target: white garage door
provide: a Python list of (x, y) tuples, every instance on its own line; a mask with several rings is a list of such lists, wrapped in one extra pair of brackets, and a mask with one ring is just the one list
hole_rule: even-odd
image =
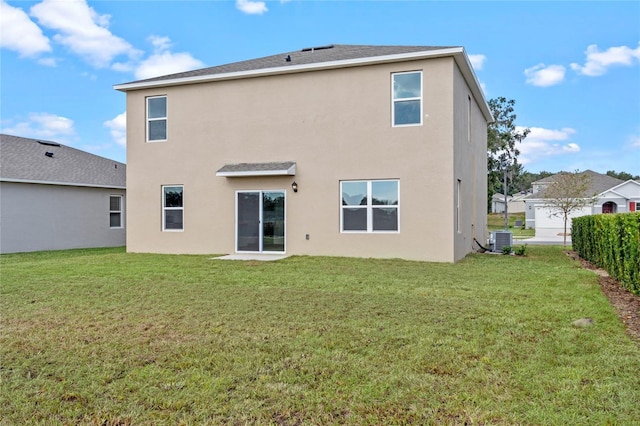
[[(535, 211), (535, 224), (536, 236), (548, 236), (561, 234), (564, 230), (563, 220), (563, 216), (552, 216), (551, 213), (558, 210), (553, 210), (552, 208), (545, 206), (536, 206)], [(570, 232), (572, 218), (581, 216), (590, 215), (592, 210), (590, 206), (573, 211), (569, 216), (567, 224), (567, 232)]]

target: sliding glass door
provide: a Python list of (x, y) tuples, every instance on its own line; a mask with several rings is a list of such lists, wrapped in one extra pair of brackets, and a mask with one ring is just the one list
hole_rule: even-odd
[(242, 191), (237, 193), (236, 226), (236, 250), (252, 252), (285, 252), (285, 191)]

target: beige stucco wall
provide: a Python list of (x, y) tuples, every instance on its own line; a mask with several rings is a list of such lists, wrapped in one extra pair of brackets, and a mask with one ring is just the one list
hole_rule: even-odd
[[(455, 84), (454, 97), (455, 101), (454, 154), (454, 170), (452, 180), (452, 193), (459, 179), (461, 183), (461, 219), (459, 228), (454, 234), (454, 260), (460, 260), (474, 248), (473, 237), (483, 245), (486, 241), (487, 218), (486, 211), (487, 177), (487, 130), (486, 121), (466, 81), (458, 68), (454, 66), (453, 72)], [(455, 200), (452, 208), (455, 208)]]
[[(235, 190), (286, 190), (286, 251), (290, 254), (390, 257), (451, 262), (470, 251), (470, 216), (466, 212), (464, 237), (456, 235), (453, 226), (454, 209), (453, 176), (455, 169), (470, 184), (464, 195), (472, 199), (470, 169), (486, 181), (486, 174), (470, 167), (466, 149), (457, 149), (454, 161), (454, 108), (459, 108), (457, 75), (452, 57), (409, 62), (197, 84), (127, 92), (127, 134), (128, 250), (132, 252), (190, 253), (233, 253), (235, 248)], [(349, 234), (340, 232), (340, 204), (339, 181), (353, 179), (400, 179), (400, 233)], [(423, 126), (391, 128), (391, 72), (423, 70)], [(296, 161), (296, 177), (242, 178), (215, 177), (216, 170), (227, 163)], [(184, 232), (161, 232), (161, 185), (184, 184)], [(168, 141), (145, 143), (145, 96), (168, 95)], [(480, 132), (482, 116), (476, 106), (473, 113), (478, 117), (474, 135)], [(293, 179), (300, 185), (298, 194), (290, 190)], [(475, 198), (484, 207), (486, 195), (477, 193)], [(454, 250), (454, 237), (467, 245)], [(484, 230), (484, 225), (476, 222), (475, 228)]]

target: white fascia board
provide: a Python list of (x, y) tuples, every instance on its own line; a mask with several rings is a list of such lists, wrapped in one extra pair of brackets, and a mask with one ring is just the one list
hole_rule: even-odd
[(476, 76), (467, 54), (463, 48), (459, 48), (457, 54), (453, 55), (455, 60), (470, 88), (473, 95), (487, 122), (490, 123), (495, 121), (478, 80)]
[(599, 199), (605, 198), (603, 199), (611, 198), (606, 194), (609, 193), (614, 194), (614, 197), (610, 197), (613, 198), (622, 198), (627, 199), (629, 198), (625, 195), (620, 193), (612, 189), (609, 189), (595, 196)]
[(452, 56), (456, 62), (469, 86), (487, 122), (493, 122), (494, 118), (489, 107), (465, 50), (461, 47), (443, 49), (370, 57), (298, 65), (225, 73), (141, 82), (136, 82), (114, 85), (113, 89), (125, 92), (130, 90), (134, 90), (218, 81), (304, 72), (358, 66), (433, 58)]
[(632, 179), (630, 179), (626, 181), (613, 187), (608, 190), (610, 190), (612, 191), (617, 189), (628, 184), (634, 184), (638, 186), (640, 186), (640, 182), (638, 182)]
[(293, 175), (285, 170), (271, 170), (269, 171), (249, 171), (227, 172), (217, 172), (215, 176), (224, 177), (249, 177), (268, 176), (272, 176)]
[(33, 184), (52, 185), (61, 186), (84, 187), (100, 188), (113, 189), (119, 189), (126, 190), (126, 186), (106, 185), (93, 184), (73, 183), (64, 182), (48, 181), (40, 181), (36, 180), (20, 179), (0, 178), (0, 182), (22, 183), (29, 184)]
[(463, 48), (453, 48), (414, 52), (400, 54), (370, 57), (289, 66), (254, 70), (207, 75), (141, 82), (126, 83), (112, 86), (115, 90), (124, 91), (158, 87), (163, 87), (187, 84), (234, 79), (284, 74), (355, 66), (368, 65), (380, 63), (395, 62), (407, 60), (459, 55), (464, 53)]

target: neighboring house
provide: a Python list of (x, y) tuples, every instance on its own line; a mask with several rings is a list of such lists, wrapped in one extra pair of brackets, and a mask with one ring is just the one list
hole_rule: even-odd
[[(521, 213), (525, 211), (525, 207), (524, 198), (528, 195), (524, 191), (523, 193), (519, 193), (512, 196), (507, 196), (507, 211), (510, 215), (510, 213)], [(492, 197), (492, 213), (505, 213), (505, 199), (504, 194), (495, 193)]]
[(188, 253), (274, 253), (393, 258), (454, 262), (473, 250), (473, 239), (486, 242), (486, 154), (487, 122), (493, 119), (463, 47), (330, 45), (118, 85), (114, 88), (127, 93), (128, 224), (127, 249), (131, 252)]
[[(582, 172), (590, 177), (590, 185), (584, 197), (596, 195), (597, 201), (593, 204), (576, 211), (569, 215), (569, 219), (580, 216), (604, 213), (619, 213), (637, 210), (637, 206), (640, 202), (640, 183), (633, 180), (624, 181), (589, 170)], [(564, 232), (563, 218), (551, 215), (552, 210), (544, 196), (544, 191), (546, 187), (555, 181), (557, 174), (532, 183), (533, 193), (525, 198), (526, 228), (535, 228), (537, 236), (544, 236), (557, 235)], [(572, 224), (570, 219), (568, 225)]]
[(126, 171), (125, 164), (84, 152), (55, 142), (31, 139), (1, 134), (0, 139), (0, 252), (5, 253), (97, 247), (125, 246), (125, 193)]

